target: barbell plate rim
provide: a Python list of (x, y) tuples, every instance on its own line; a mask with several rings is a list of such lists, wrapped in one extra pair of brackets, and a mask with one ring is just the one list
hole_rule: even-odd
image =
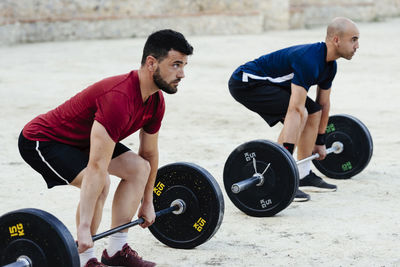
[(330, 118), (344, 118), (349, 119), (357, 123), (364, 134), (367, 142), (367, 147), (369, 148), (367, 152), (367, 156), (363, 166), (355, 171), (350, 172), (347, 174), (333, 174), (335, 173), (330, 174), (323, 171), (325, 171), (318, 160), (314, 160), (312, 161), (315, 167), (322, 173), (326, 176), (330, 178), (337, 179), (349, 179), (360, 173), (362, 171), (367, 167), (372, 157), (373, 153), (373, 141), (372, 136), (366, 125), (359, 119), (351, 115), (347, 114), (336, 114), (329, 117)]
[[(65, 225), (56, 217), (50, 213), (46, 211), (36, 208), (24, 208), (12, 211), (3, 214), (0, 218), (0, 223), (3, 218), (19, 214), (28, 214), (35, 217), (46, 218), (46, 223), (56, 232), (58, 236), (62, 241), (66, 248), (65, 251), (67, 251), (69, 255), (71, 262), (71, 267), (80, 266), (80, 260), (78, 251), (76, 245), (75, 241), (71, 233)], [(52, 227), (53, 225), (57, 225), (57, 227)], [(2, 256), (0, 254), (0, 259)]]
[(195, 163), (189, 162), (182, 161), (166, 164), (159, 168), (159, 170), (163, 170), (165, 168), (170, 168), (176, 166), (182, 166), (193, 169), (200, 173), (205, 175), (207, 178), (207, 180), (210, 184), (216, 197), (219, 201), (217, 209), (218, 209), (218, 218), (216, 221), (213, 231), (209, 233), (206, 239), (200, 239), (188, 240), (181, 243), (175, 242), (175, 240), (172, 242), (166, 242), (161, 237), (156, 236), (161, 233), (154, 233), (157, 231), (153, 228), (156, 227), (153, 225), (149, 227), (150, 232), (162, 243), (168, 246), (173, 248), (184, 249), (192, 249), (208, 241), (215, 235), (223, 221), (225, 207), (223, 194), (221, 189), (220, 189), (219, 185), (215, 179), (206, 169)]
[(214, 192), (219, 200), (220, 206), (219, 211), (220, 209), (219, 215), (218, 224), (213, 233), (205, 242), (215, 235), (219, 228), (222, 223), (224, 217), (224, 213), (225, 207), (223, 194), (221, 189), (218, 183), (211, 173), (207, 170), (201, 166), (195, 163), (182, 161), (180, 162), (171, 163), (164, 166), (175, 165), (184, 165), (190, 167), (195, 168), (207, 175), (208, 179), (212, 186), (212, 188)]
[(365, 135), (367, 138), (369, 150), (368, 156), (368, 160), (365, 166), (367, 166), (373, 154), (373, 141), (372, 136), (367, 126), (359, 119), (351, 115), (347, 114), (337, 114), (333, 116), (339, 116), (348, 118), (353, 120), (357, 122), (365, 134)]

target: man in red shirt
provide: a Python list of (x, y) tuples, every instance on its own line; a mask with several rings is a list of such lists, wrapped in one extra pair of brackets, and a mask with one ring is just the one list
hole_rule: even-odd
[[(113, 197), (111, 227), (113, 228), (131, 221), (139, 206), (138, 216), (144, 218), (143, 228), (150, 226), (155, 220), (155, 213), (153, 203), (153, 188), (158, 166), (158, 134), (165, 109), (164, 97), (161, 91), (171, 94), (176, 93), (179, 82), (184, 76), (184, 68), (187, 63), (187, 58), (194, 50), (182, 34), (171, 30), (161, 30), (150, 35), (145, 43), (140, 69), (126, 74), (104, 79), (90, 86), (56, 108), (35, 118), (24, 127), (19, 139), (19, 149), (22, 157), (29, 165), (43, 176), (49, 188), (67, 184), (80, 188), (80, 203), (77, 210), (77, 226), (78, 250), (80, 254), (81, 266), (154, 266), (154, 263), (143, 260), (127, 244), (127, 229), (110, 236), (108, 248), (103, 252), (101, 264), (94, 255), (93, 242), (91, 236), (95, 234), (101, 221), (103, 206), (109, 190), (110, 182), (109, 174), (122, 178)], [(119, 141), (139, 130), (140, 150), (136, 154)]]

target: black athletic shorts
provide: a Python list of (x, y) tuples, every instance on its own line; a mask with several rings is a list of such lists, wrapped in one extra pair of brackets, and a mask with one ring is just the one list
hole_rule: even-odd
[[(87, 166), (89, 158), (88, 150), (82, 150), (76, 147), (58, 142), (54, 141), (33, 141), (25, 138), (21, 132), (18, 142), (19, 150), (22, 157), (31, 167), (42, 175), (47, 184), (48, 189), (55, 186), (68, 184), (73, 181), (80, 172)], [(112, 156), (114, 158), (130, 150), (130, 149), (121, 143), (117, 143)]]
[[(265, 81), (255, 80), (249, 79), (249, 82), (243, 82), (230, 78), (228, 85), (230, 92), (234, 99), (249, 109), (257, 113), (272, 127), (279, 122), (283, 122), (285, 116), (288, 108), (290, 97), (290, 93), (281, 87), (269, 84)], [(312, 114), (321, 110), (321, 106), (317, 103), (307, 96), (305, 106), (309, 114)]]

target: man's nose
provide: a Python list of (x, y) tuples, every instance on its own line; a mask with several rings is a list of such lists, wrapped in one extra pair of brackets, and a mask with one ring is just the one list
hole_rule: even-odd
[(177, 78), (180, 78), (181, 79), (185, 77), (184, 70), (182, 69), (180, 70), (179, 70), (177, 74)]

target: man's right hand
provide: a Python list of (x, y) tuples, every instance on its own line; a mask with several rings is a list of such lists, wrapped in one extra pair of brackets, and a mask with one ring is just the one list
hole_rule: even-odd
[(86, 228), (79, 227), (78, 232), (77, 230), (78, 244), (78, 252), (81, 253), (82, 253), (93, 246), (94, 245), (89, 227), (84, 227)]
[(324, 145), (315, 145), (313, 150), (313, 154), (318, 152), (319, 156), (317, 159), (318, 160), (324, 160), (327, 155), (326, 150), (326, 146)]

